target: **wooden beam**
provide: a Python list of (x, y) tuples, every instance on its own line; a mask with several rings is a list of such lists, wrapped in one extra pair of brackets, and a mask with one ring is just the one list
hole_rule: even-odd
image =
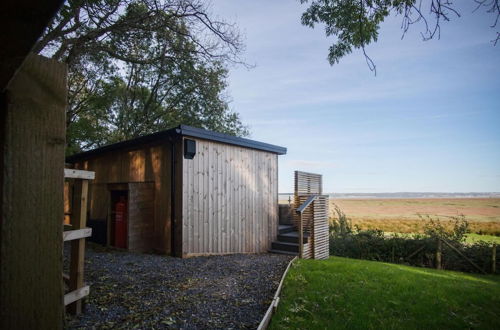
[(298, 241), (299, 247), (299, 258), (303, 258), (304, 243), (303, 240), (303, 222), (302, 213), (299, 213), (299, 229), (298, 227), (299, 233), (299, 243)]
[(460, 251), (446, 240), (444, 239), (440, 239), (438, 240), (443, 242), (458, 254), (464, 258), (466, 260), (479, 271), (484, 274), (486, 274), (486, 272)]
[(438, 238), (437, 241), (436, 255), (435, 256), (436, 262), (436, 266), (435, 264), (436, 269), (442, 269), (442, 242), (440, 238)]
[(91, 180), (95, 179), (95, 172), (91, 171), (80, 170), (70, 169), (64, 169), (64, 177), (66, 178), (83, 179), (87, 180)]
[(172, 245), (173, 247), (171, 255), (175, 255), (177, 257), (182, 257), (183, 253), (182, 249), (183, 225), (183, 191), (184, 187), (183, 178), (183, 139), (175, 139), (172, 145), (174, 146), (175, 150), (173, 163), (169, 165), (175, 167), (174, 173), (175, 177), (171, 179), (175, 189), (174, 194), (174, 198), (170, 201), (174, 203), (174, 214), (170, 216), (173, 225), (171, 229), (172, 237)]
[[(65, 114), (67, 99), (66, 65), (40, 56), (30, 55), (11, 81), (5, 92), (0, 97), (0, 188), (0, 329), (61, 329), (63, 317), (62, 252), (63, 179), (65, 136)], [(11, 48), (11, 43), (0, 43), (0, 53)], [(0, 10), (2, 17), (8, 17), (12, 12)], [(8, 31), (2, 30), (0, 38), (9, 36)], [(22, 12), (22, 8), (16, 8), (16, 12)], [(31, 25), (25, 25), (26, 29), (32, 29)], [(40, 6), (46, 6), (40, 2)]]
[(299, 258), (295, 257), (288, 263), (288, 265), (282, 276), (279, 284), (272, 301), (271, 302), (265, 314), (258, 327), (257, 330), (266, 330), (268, 327), (271, 320), (273, 314), (276, 310), (280, 300), (279, 294), (280, 295), (285, 278), (288, 273), (291, 266), (291, 265)]
[(62, 0), (48, 0), (44, 1), (26, 0), (19, 1), (15, 0), (2, 0), (0, 3), (0, 11), (1, 15), (0, 24), (0, 45), (2, 45), (0, 52), (0, 91), (4, 91), (4, 89), (8, 84), (27, 56), (32, 48), (60, 7), (65, 2)]
[[(86, 228), (87, 205), (88, 185), (88, 180), (76, 180), (74, 185), (73, 204), (73, 210), (72, 225), (75, 230)], [(70, 281), (70, 290), (74, 291), (83, 287), (84, 267), (85, 239), (82, 239), (71, 241)], [(69, 305), (68, 308), (69, 312), (75, 314), (80, 314), (82, 310), (82, 304), (81, 300), (77, 300)]]
[(69, 285), (69, 281), (70, 279), (69, 274), (67, 274), (63, 272), (62, 276), (64, 281), (67, 285)]
[(92, 234), (92, 229), (90, 228), (83, 228), (85, 229), (71, 230), (63, 232), (63, 241), (70, 241), (87, 237), (90, 237)]
[(89, 295), (90, 290), (90, 286), (85, 286), (81, 288), (70, 292), (64, 295), (64, 305), (66, 306), (70, 304), (78, 301), (88, 295)]

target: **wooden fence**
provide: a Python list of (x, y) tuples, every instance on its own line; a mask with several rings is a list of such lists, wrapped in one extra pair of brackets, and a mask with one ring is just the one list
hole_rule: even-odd
[(74, 314), (80, 314), (82, 310), (82, 303), (81, 299), (88, 295), (90, 291), (90, 287), (85, 285), (84, 280), (84, 265), (85, 243), (85, 238), (91, 236), (92, 232), (91, 228), (86, 228), (87, 212), (88, 188), (89, 180), (94, 179), (96, 173), (88, 171), (65, 169), (64, 174), (65, 179), (74, 179), (70, 221), (70, 225), (65, 225), (65, 230), (63, 233), (63, 242), (71, 241), (70, 267), (70, 271), (69, 275), (63, 274), (63, 277), (68, 284), (69, 288), (69, 292), (64, 295), (64, 304), (67, 308), (68, 312)]
[[(295, 171), (294, 198), (294, 225), (298, 228), (299, 236), (299, 256), (302, 258), (325, 259), (329, 257), (328, 219), (329, 195), (322, 195), (322, 175), (307, 172)], [(307, 243), (303, 244), (305, 235), (309, 237)]]
[[(441, 237), (436, 237), (436, 243), (437, 241), (435, 256), (435, 265), (436, 269), (442, 269), (443, 243), (448, 247), (455, 253), (465, 260), (473, 267), (481, 273), (487, 274), (487, 270), (483, 269), (470, 258), (468, 257), (450, 242), (446, 239)], [(496, 273), (496, 244), (493, 244), (492, 248), (491, 261), (491, 273), (494, 274)], [(417, 253), (413, 253), (412, 256), (415, 254)]]

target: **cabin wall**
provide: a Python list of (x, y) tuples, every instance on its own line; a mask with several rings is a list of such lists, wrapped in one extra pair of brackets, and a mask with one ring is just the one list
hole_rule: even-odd
[(183, 159), (182, 170), (183, 177), (182, 212), (182, 256), (213, 254), (266, 252), (277, 235), (278, 219), (278, 156), (272, 153), (199, 139), (192, 139), (196, 141), (196, 154), (194, 159)]
[[(111, 151), (74, 164), (76, 168), (95, 171), (95, 178), (89, 186), (89, 203), (90, 219), (110, 219), (110, 195), (109, 184), (149, 182), (155, 190), (150, 194), (154, 196), (154, 205), (153, 210), (154, 215), (152, 244), (152, 248), (161, 253), (171, 254), (171, 157), (171, 146), (168, 141), (164, 144), (145, 146), (132, 150)], [(150, 214), (151, 210), (146, 210)]]
[(146, 182), (145, 183), (137, 182), (128, 184), (129, 189), (128, 212), (128, 249), (132, 251), (143, 252), (147, 252), (154, 248), (152, 242), (154, 239), (154, 212), (155, 188), (154, 183)]

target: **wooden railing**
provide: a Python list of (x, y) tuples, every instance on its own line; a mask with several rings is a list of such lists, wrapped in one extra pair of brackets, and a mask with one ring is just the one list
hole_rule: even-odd
[[(326, 195), (322, 195), (322, 176), (318, 174), (296, 171), (295, 174), (295, 189), (294, 194), (295, 216), (294, 222), (299, 234), (299, 254), (300, 258), (306, 258), (323, 259), (328, 257), (329, 253), (328, 226), (328, 209), (329, 197)], [(307, 243), (304, 243), (304, 233), (308, 233)]]
[(63, 274), (63, 278), (68, 282), (70, 292), (64, 295), (64, 305), (68, 307), (68, 311), (73, 314), (80, 314), (82, 310), (82, 303), (81, 299), (88, 295), (90, 291), (90, 287), (84, 284), (84, 265), (85, 243), (85, 238), (90, 237), (92, 233), (92, 229), (86, 227), (87, 211), (88, 184), (95, 176), (94, 172), (69, 169), (64, 169), (64, 175), (65, 179), (74, 179), (72, 204), (71, 211), (71, 225), (64, 227), (70, 229), (63, 232), (63, 241), (71, 241), (70, 268), (69, 276)]
[(319, 195), (312, 195), (308, 197), (308, 198), (300, 207), (296, 209), (296, 213), (298, 214), (299, 219), (298, 223), (299, 241), (299, 257), (302, 258), (304, 257), (304, 246), (303, 241), (304, 243), (304, 232), (303, 219), (302, 215), (307, 208), (309, 207), (318, 196)]

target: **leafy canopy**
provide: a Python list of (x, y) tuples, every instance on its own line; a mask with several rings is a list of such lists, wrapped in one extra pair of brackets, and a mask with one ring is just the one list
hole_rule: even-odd
[(236, 135), (249, 134), (238, 115), (230, 110), (226, 94), (227, 64), (241, 62), (238, 57), (243, 47), (234, 26), (223, 21), (213, 19), (208, 15), (209, 8), (200, 1), (194, 0), (70, 0), (64, 6), (45, 33), (35, 46), (35, 51), (68, 64), (67, 153), (72, 153), (139, 136), (178, 125), (182, 123)]
[[(335, 42), (329, 49), (328, 60), (331, 65), (339, 63), (340, 59), (349, 54), (355, 49), (361, 49), (370, 69), (376, 73), (376, 68), (375, 64), (365, 51), (365, 46), (378, 40), (380, 25), (388, 15), (394, 14), (402, 17), (402, 23), (403, 37), (413, 24), (420, 23), (424, 26), (424, 30), (421, 34), (424, 40), (428, 40), (440, 35), (441, 22), (450, 20), (452, 16), (459, 17), (461, 16), (452, 0), (299, 0), (303, 3), (311, 3), (303, 14), (301, 20), (303, 25), (313, 28), (317, 24), (321, 23), (325, 24), (325, 32), (327, 37), (333, 36), (337, 38)], [(496, 28), (500, 15), (500, 0), (468, 0), (474, 2), (476, 9), (485, 8), (488, 13), (494, 16), (491, 28)], [(500, 38), (500, 32), (497, 32), (493, 43), (496, 44)]]

